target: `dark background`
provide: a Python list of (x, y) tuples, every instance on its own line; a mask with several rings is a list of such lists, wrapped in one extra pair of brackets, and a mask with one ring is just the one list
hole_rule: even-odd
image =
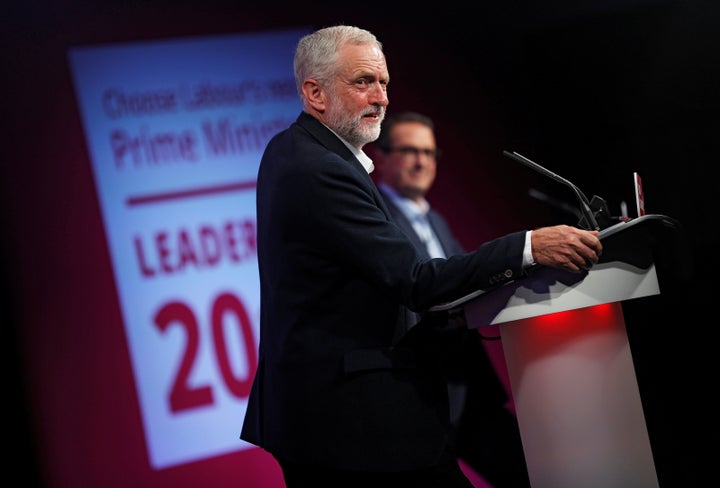
[[(467, 248), (506, 232), (553, 223), (576, 223), (576, 217), (528, 194), (531, 188), (573, 205), (569, 190), (502, 156), (503, 149), (518, 151), (575, 183), (587, 194), (605, 197), (613, 215), (619, 215), (621, 201), (627, 202), (630, 216), (635, 217), (632, 172), (642, 175), (648, 213), (664, 214), (680, 221), (684, 241), (664, 254), (660, 295), (623, 304), (658, 475), (662, 487), (697, 486), (705, 477), (702, 444), (715, 414), (707, 400), (711, 350), (706, 336), (717, 323), (714, 308), (714, 271), (719, 243), (715, 199), (720, 188), (715, 178), (720, 136), (720, 8), (711, 1), (622, 0), (478, 2), (462, 7), (444, 1), (430, 6), (401, 7), (379, 2), (328, 6), (300, 2), (289, 5), (222, 1), (99, 1), (32, 2), (4, 7), (2, 29), (4, 135), (0, 177), (0, 258), (4, 360), (8, 470), (31, 485), (78, 486), (69, 480), (86, 480), (85, 486), (125, 486), (147, 469), (134, 390), (127, 380), (130, 368), (100, 211), (67, 61), (67, 49), (74, 46), (351, 23), (372, 30), (384, 44), (391, 75), (389, 111), (413, 109), (434, 117), (444, 155), (430, 202), (446, 215)], [(60, 466), (52, 457), (58, 449), (68, 449), (76, 463)], [(115, 451), (102, 443), (130, 445), (135, 452), (114, 461)], [(91, 430), (100, 444), (83, 442), (81, 436)], [(105, 412), (102, 425), (93, 423), (98, 411)], [(158, 475), (154, 487), (167, 484)], [(183, 479), (181, 468), (172, 480)], [(80, 345), (81, 354), (67, 345)]]

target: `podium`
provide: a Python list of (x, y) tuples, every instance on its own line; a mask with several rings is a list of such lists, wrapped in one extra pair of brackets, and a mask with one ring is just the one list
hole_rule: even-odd
[(531, 484), (535, 488), (650, 488), (659, 486), (632, 359), (621, 302), (660, 293), (656, 261), (679, 238), (677, 221), (661, 215), (646, 215), (636, 219), (616, 224), (599, 232), (604, 247), (601, 259), (590, 271), (578, 274), (542, 267), (534, 269), (525, 277), (490, 291), (479, 291), (454, 302), (437, 306), (434, 310), (463, 310), (469, 327), (476, 328), (498, 324)]

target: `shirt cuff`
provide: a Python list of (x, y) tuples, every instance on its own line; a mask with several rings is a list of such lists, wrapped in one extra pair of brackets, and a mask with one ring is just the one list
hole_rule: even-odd
[(529, 267), (537, 263), (533, 260), (532, 252), (531, 235), (532, 231), (526, 231), (525, 242), (523, 252), (523, 267)]

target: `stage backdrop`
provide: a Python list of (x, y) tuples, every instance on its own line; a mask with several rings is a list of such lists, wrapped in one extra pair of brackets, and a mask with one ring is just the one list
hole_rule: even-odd
[(274, 134), (290, 125), (300, 111), (292, 70), (293, 49), (304, 30), (76, 47), (68, 53), (106, 233), (140, 409), (148, 458), (153, 468), (162, 469), (252, 447), (238, 437), (257, 361), (259, 330), (259, 286), (255, 240), (255, 179), (263, 149)]

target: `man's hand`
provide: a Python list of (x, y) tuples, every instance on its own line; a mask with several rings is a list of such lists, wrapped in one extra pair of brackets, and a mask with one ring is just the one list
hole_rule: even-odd
[(602, 252), (602, 245), (598, 237), (598, 231), (589, 231), (566, 225), (556, 225), (558, 226), (545, 227), (533, 230), (531, 234), (531, 242), (533, 258), (538, 264), (573, 272), (580, 272), (589, 269), (593, 264), (597, 263)]

